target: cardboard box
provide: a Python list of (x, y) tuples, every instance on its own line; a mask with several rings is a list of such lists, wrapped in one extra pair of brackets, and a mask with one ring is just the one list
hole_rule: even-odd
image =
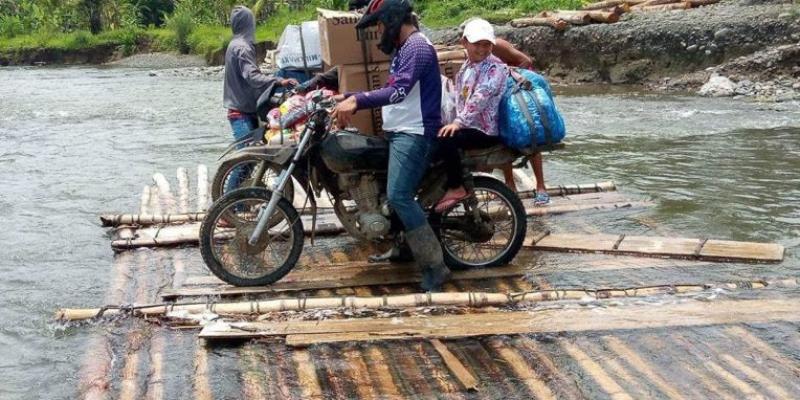
[[(366, 72), (363, 64), (353, 65), (345, 65), (339, 66), (339, 89), (341, 93), (350, 92), (360, 92), (378, 89), (384, 86), (388, 78), (390, 64), (388, 62), (380, 63), (368, 64)], [(382, 118), (381, 109), (369, 109), (356, 112), (351, 122), (351, 126), (357, 129), (361, 134), (376, 134), (381, 132)]]
[[(367, 63), (381, 62), (390, 60), (390, 56), (383, 53), (377, 47), (380, 37), (376, 27), (365, 29), (362, 37), (354, 27), (361, 17), (361, 13), (321, 9), (317, 9), (319, 26), (321, 51), (323, 61), (329, 65), (363, 64), (364, 60), (364, 49), (366, 51)], [(366, 40), (366, 50), (362, 46), (362, 40)]]
[[(350, 92), (357, 92), (373, 90), (383, 87), (388, 79), (390, 62), (367, 64), (366, 72), (363, 64), (339, 66), (339, 89), (341, 93)], [(353, 117), (351, 125), (364, 134), (376, 134), (381, 133), (382, 118), (381, 109), (359, 110)], [(444, 54), (440, 53), (440, 73), (454, 80), (458, 72), (466, 59), (466, 54), (462, 50)]]

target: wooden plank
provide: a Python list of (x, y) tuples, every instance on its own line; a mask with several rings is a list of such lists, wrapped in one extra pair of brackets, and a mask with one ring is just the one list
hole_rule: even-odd
[(785, 251), (783, 246), (772, 243), (739, 242), (722, 240), (708, 240), (705, 244), (700, 252), (701, 259), (725, 261), (738, 261), (743, 259), (761, 261), (782, 261)]
[(473, 391), (477, 391), (478, 380), (472, 375), (455, 355), (450, 352), (446, 345), (437, 339), (430, 340), (430, 342), (442, 358), (445, 364), (466, 390)]
[(207, 325), (200, 334), (201, 339), (241, 339), (276, 336), (287, 336), (287, 345), (302, 346), (321, 343), (417, 338), (448, 338), (506, 334), (571, 332), (694, 326), (736, 323), (766, 323), (776, 321), (800, 321), (800, 315), (797, 311), (797, 299), (767, 299), (763, 300), (728, 300), (709, 303), (694, 301), (663, 305), (637, 305), (599, 309), (549, 309), (533, 312), (527, 311), (495, 312), (427, 317), (346, 319), (317, 321), (253, 322)]
[(764, 262), (779, 262), (783, 260), (784, 248), (780, 244), (709, 240), (705, 241), (700, 239), (612, 235), (604, 234), (583, 235), (577, 234), (549, 234), (538, 240), (527, 240), (523, 246), (536, 250), (563, 252), (585, 252), (652, 257), (661, 257), (707, 261)]
[[(387, 263), (371, 264), (366, 263), (356, 263), (351, 267), (337, 269), (331, 273), (321, 274), (318, 267), (304, 267), (300, 270), (293, 271), (281, 280), (269, 286), (253, 287), (241, 287), (229, 286), (205, 288), (185, 288), (164, 290), (161, 294), (162, 299), (173, 299), (177, 297), (198, 296), (232, 296), (306, 290), (331, 289), (361, 286), (367, 286), (417, 283), (421, 281), (421, 274), (413, 264), (395, 264)], [(500, 267), (459, 271), (454, 271), (451, 280), (485, 279), (523, 276), (526, 272), (523, 267), (514, 264)]]
[(550, 234), (537, 242), (537, 243), (531, 247), (535, 250), (564, 251), (576, 251), (603, 252), (612, 251), (613, 247), (619, 239), (621, 235), (607, 234), (588, 235), (576, 234)]
[(656, 237), (634, 236), (625, 236), (617, 248), (620, 253), (629, 253), (639, 255), (679, 256), (689, 257), (694, 255), (696, 250), (701, 243), (701, 239), (677, 238)]

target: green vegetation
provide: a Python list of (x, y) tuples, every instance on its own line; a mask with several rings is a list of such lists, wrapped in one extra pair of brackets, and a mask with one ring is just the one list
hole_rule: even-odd
[(518, 17), (533, 15), (545, 10), (568, 9), (577, 9), (582, 5), (591, 2), (586, 0), (424, 0), (416, 2), (416, 6), (424, 24), (433, 28), (456, 26), (471, 16), (479, 16), (495, 23), (502, 23)]
[[(274, 0), (0, 0), (0, 52), (16, 52), (42, 48), (72, 51), (101, 46), (116, 46), (127, 55), (137, 51), (175, 51), (207, 56), (223, 48), (230, 40), (232, 35), (227, 23), (233, 5), (244, 3), (257, 8), (258, 24), (256, 39), (277, 41), (285, 25), (314, 19), (316, 7), (346, 9), (349, 0), (291, 0), (278, 2)], [(520, 16), (534, 14), (542, 10), (577, 8), (588, 0), (416, 0), (416, 7), (425, 25), (434, 28), (457, 25), (470, 16), (481, 16), (495, 22), (504, 22)]]

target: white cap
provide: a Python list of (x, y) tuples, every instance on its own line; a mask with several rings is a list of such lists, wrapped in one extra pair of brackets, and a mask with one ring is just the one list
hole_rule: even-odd
[(488, 21), (480, 18), (472, 18), (464, 23), (463, 37), (469, 42), (474, 43), (484, 40), (487, 40), (496, 45), (496, 39), (493, 27)]

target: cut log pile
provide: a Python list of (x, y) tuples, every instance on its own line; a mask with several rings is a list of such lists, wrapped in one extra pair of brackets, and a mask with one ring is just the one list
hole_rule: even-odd
[(622, 14), (630, 12), (646, 12), (689, 9), (716, 3), (720, 0), (606, 0), (586, 5), (580, 10), (566, 10), (544, 11), (532, 17), (525, 17), (512, 20), (510, 24), (514, 27), (541, 26), (549, 26), (557, 30), (563, 30), (572, 25), (585, 25), (593, 23), (613, 23), (618, 22)]

